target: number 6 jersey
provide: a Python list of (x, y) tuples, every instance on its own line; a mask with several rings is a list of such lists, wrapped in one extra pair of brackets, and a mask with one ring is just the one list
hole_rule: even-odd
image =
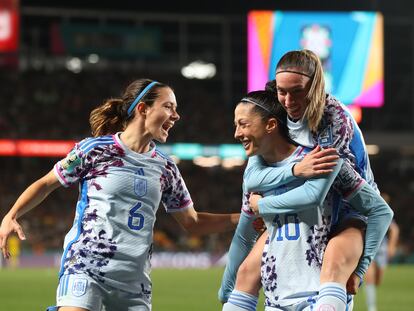
[(164, 155), (151, 142), (150, 151), (145, 153), (136, 153), (124, 145), (120, 139), (120, 132), (115, 135), (85, 139), (76, 145), (66, 158), (58, 162), (54, 167), (55, 175), (65, 187), (79, 182), (79, 194), (73, 226), (66, 236), (59, 275), (85, 273), (93, 278), (106, 284), (130, 292), (141, 292), (146, 296), (151, 296), (150, 259), (153, 236), (153, 228), (159, 203), (162, 202), (167, 212), (181, 211), (192, 206), (192, 201), (183, 179), (176, 165), (169, 157)]

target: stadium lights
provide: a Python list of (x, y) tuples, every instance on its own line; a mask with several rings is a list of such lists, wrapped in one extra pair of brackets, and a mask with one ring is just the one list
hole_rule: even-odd
[(95, 64), (99, 62), (100, 58), (98, 54), (90, 54), (87, 59), (90, 64)]
[(369, 155), (377, 155), (379, 153), (380, 149), (378, 145), (366, 145), (366, 148)]
[(210, 167), (219, 166), (221, 162), (221, 161), (220, 157), (216, 156), (206, 157), (202, 156), (198, 156), (193, 159), (193, 163), (199, 166), (204, 167)]
[(66, 68), (74, 73), (80, 73), (82, 70), (82, 62), (78, 57), (74, 57), (69, 59), (66, 61)]
[(243, 166), (245, 162), (245, 159), (241, 158), (224, 158), (221, 164), (224, 169), (231, 169), (239, 166)]
[(208, 79), (213, 78), (216, 74), (216, 66), (212, 63), (206, 63), (202, 61), (198, 60), (193, 62), (192, 62), (181, 69), (181, 73), (185, 78), (192, 79)]

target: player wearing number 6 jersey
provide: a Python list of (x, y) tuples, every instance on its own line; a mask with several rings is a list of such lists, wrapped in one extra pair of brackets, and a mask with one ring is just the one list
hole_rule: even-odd
[(151, 310), (150, 260), (155, 219), (160, 202), (185, 229), (200, 233), (227, 231), (235, 227), (239, 214), (220, 215), (196, 212), (189, 193), (177, 167), (172, 160), (157, 149), (154, 140), (165, 143), (169, 131), (179, 118), (175, 96), (170, 87), (161, 83), (141, 78), (129, 85), (121, 99), (110, 99), (91, 113), (90, 122), (94, 137), (85, 139), (78, 143), (68, 155), (54, 166), (53, 170), (26, 189), (3, 220), (0, 229), (0, 244), (5, 258), (10, 257), (6, 246), (7, 238), (14, 230), (21, 239), (25, 238), (22, 229), (17, 222), (17, 218), (40, 203), (47, 195), (60, 186), (79, 184), (79, 194), (73, 226), (65, 238), (57, 294), (57, 306), (47, 310), (74, 311), (123, 310), (138, 311)]

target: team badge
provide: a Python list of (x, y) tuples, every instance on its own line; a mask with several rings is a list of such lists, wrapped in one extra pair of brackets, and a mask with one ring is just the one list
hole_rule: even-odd
[(86, 293), (87, 283), (88, 281), (85, 279), (81, 278), (78, 278), (74, 279), (72, 287), (72, 294), (77, 297), (79, 297), (85, 294)]
[(320, 145), (322, 147), (328, 147), (332, 145), (333, 143), (333, 139), (332, 126), (330, 125), (329, 124), (326, 128), (321, 131), (318, 137), (318, 145)]
[(74, 168), (80, 164), (81, 160), (78, 156), (75, 151), (71, 151), (67, 156), (66, 158), (61, 161), (61, 167), (65, 170), (69, 171), (69, 172), (73, 171)]
[(134, 191), (137, 196), (141, 197), (146, 195), (147, 191), (147, 182), (145, 179), (136, 177), (134, 183)]

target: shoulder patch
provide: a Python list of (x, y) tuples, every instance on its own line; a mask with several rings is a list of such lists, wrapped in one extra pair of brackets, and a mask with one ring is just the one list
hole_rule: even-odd
[(318, 145), (320, 145), (322, 147), (327, 147), (332, 145), (333, 143), (333, 136), (332, 127), (331, 125), (327, 125), (322, 131), (321, 130), (318, 136)]
[(74, 168), (80, 164), (81, 160), (81, 158), (76, 154), (75, 150), (72, 150), (60, 163), (62, 168), (70, 172), (73, 171)]

